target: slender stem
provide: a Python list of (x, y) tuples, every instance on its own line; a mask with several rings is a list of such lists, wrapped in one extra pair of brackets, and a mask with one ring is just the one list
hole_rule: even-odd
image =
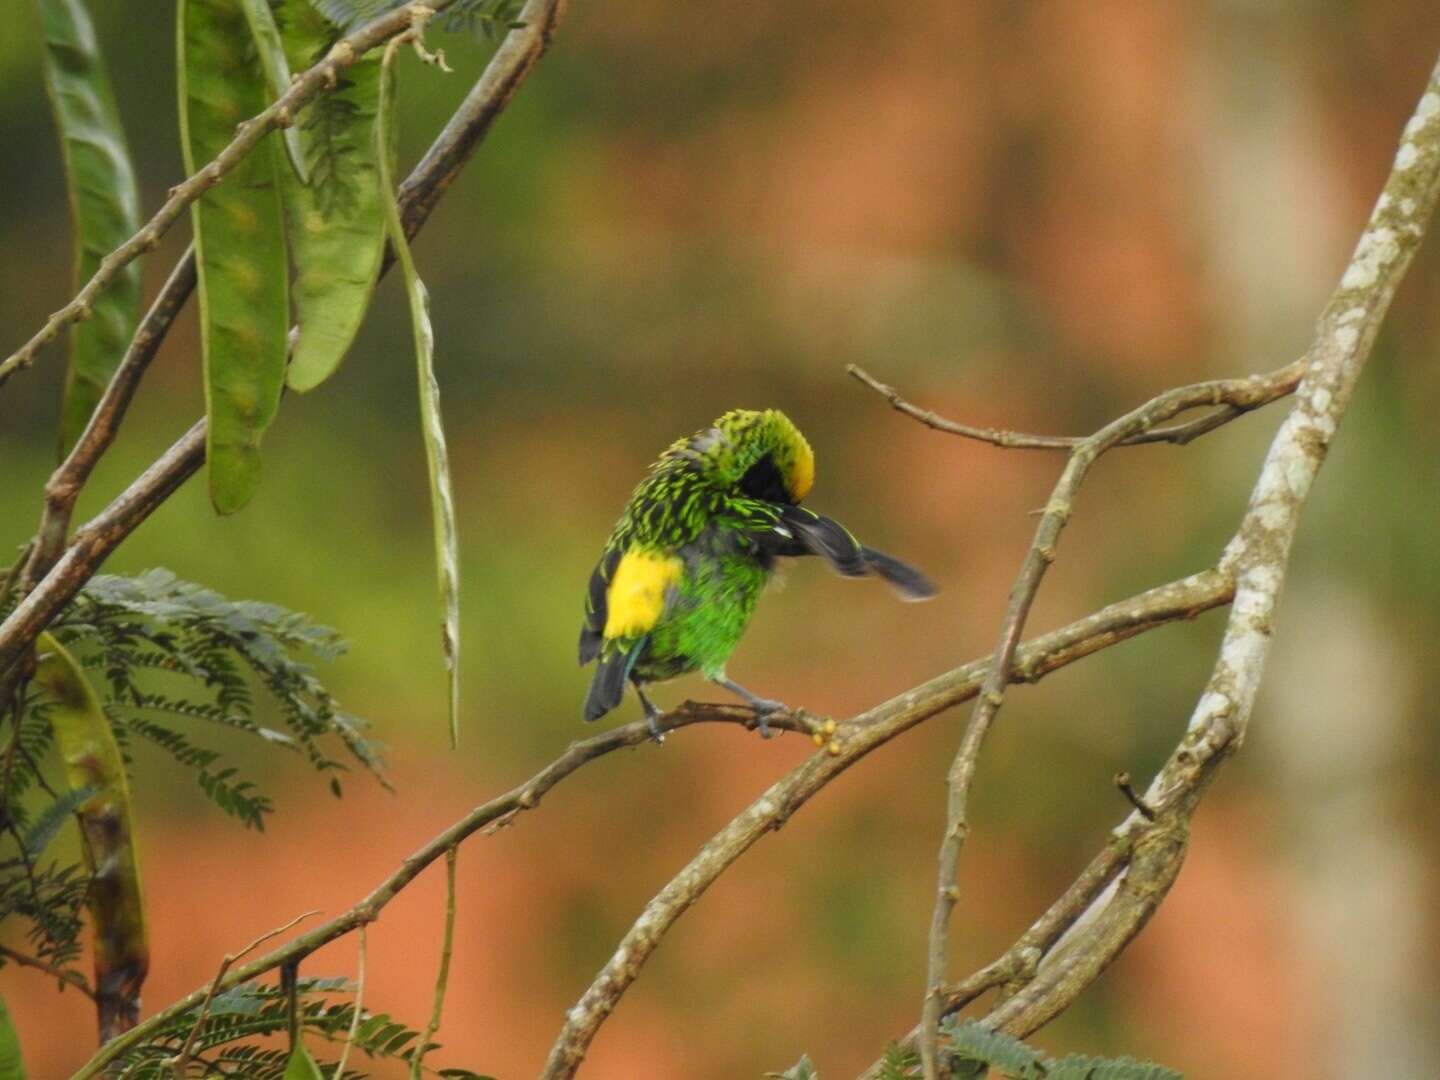
[(19, 965), (36, 969), (56, 979), (64, 985), (73, 987), (94, 1002), (97, 997), (82, 975), (77, 972), (66, 970), (39, 959), (21, 953), (7, 946), (0, 945), (0, 956)]
[(368, 926), (362, 922), (358, 930), (357, 988), (353, 1006), (352, 1019), (348, 1029), (345, 1043), (333, 1074), (334, 1080), (343, 1080), (347, 1063), (358, 1029), (363, 1012), (363, 1005), (366, 975), (367, 941)]
[[(188, 1066), (192, 1059), (194, 1045), (208, 1015), (212, 1004), (226, 973), (235, 963), (267, 941), (289, 930), (302, 921), (320, 913), (317, 909), (300, 914), (280, 927), (267, 931), (236, 952), (224, 956), (203, 1000), (198, 1014), (179, 1053), (167, 1061), (175, 1080), (186, 1080)], [(343, 1074), (336, 1072), (337, 1077)]]
[(434, 992), (431, 1016), (412, 1057), (410, 1073), (411, 1080), (421, 1080), (423, 1058), (440, 1025), (452, 954), (456, 907), (456, 868), (458, 848), (453, 845), (445, 851), (447, 888), (446, 899), (446, 910), (441, 959)]
[[(894, 409), (936, 430), (1008, 449), (1073, 450), (1083, 445), (1089, 436), (1048, 436), (966, 424), (951, 420), (909, 402), (894, 388), (880, 381), (859, 366), (847, 365), (847, 372), (858, 381), (884, 397)], [(1247, 412), (1265, 405), (1294, 391), (1304, 373), (1306, 360), (1301, 358), (1265, 379), (1265, 386), (1253, 397), (1241, 402), (1213, 402), (1218, 408), (1214, 412), (1184, 423), (1134, 433), (1118, 442), (1116, 446), (1134, 446), (1160, 442), (1183, 445), (1226, 424)]]

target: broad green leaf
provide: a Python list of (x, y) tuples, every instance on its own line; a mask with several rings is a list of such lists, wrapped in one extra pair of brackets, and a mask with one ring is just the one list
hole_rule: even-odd
[[(137, 186), (124, 133), (96, 36), (84, 0), (35, 0), (43, 38), (43, 71), (61, 142), (76, 244), (75, 288), (94, 275), (102, 258), (133, 235), (140, 228)], [(59, 447), (62, 458), (81, 434), (136, 328), (140, 314), (141, 277), (139, 260), (128, 264), (95, 302), (91, 318), (73, 327), (59, 433)]]
[[(290, 89), (291, 70), (269, 0), (240, 0), (269, 89), (271, 101), (277, 99)], [(293, 124), (282, 132), (286, 151), (295, 174), (303, 183), (308, 177), (298, 129)]]
[[(197, 262), (208, 427), (207, 446), (211, 499), (218, 513), (231, 513), (246, 505), (258, 486), (261, 472), (260, 441), (276, 412), (283, 385), (289, 325), (288, 270), (278, 178), (281, 171), (276, 140), (267, 137), (226, 177), (192, 206)], [(179, 7), (179, 86), (182, 147), (186, 168), (192, 173), (213, 159), (232, 139), (236, 126), (265, 108), (265, 78), (253, 56), (250, 30), (238, 0), (181, 0)]]
[(3, 998), (0, 998), (0, 1080), (26, 1080), (26, 1073), (24, 1068), (18, 1034), (14, 1027)]
[(390, 144), (388, 130), (392, 119), (393, 75), (387, 64), (382, 72), (379, 102), (379, 117), (375, 130), (375, 155), (381, 174), (388, 235), (403, 277), (410, 303), (419, 385), (422, 426), (428, 465), (439, 592), (442, 610), (442, 653), (449, 675), (449, 715), (452, 747), (458, 744), (459, 710), (459, 551), (447, 451), (440, 410), (439, 389), (433, 369), (433, 332), (430, 319), (428, 294), (416, 270), (393, 195), (394, 185), (386, 151)]
[(93, 789), (95, 794), (78, 808), (84, 859), (92, 877), (89, 902), (94, 934), (95, 986), (103, 990), (99, 1002), (102, 1042), (138, 1021), (139, 994), (149, 963), (147, 923), (134, 837), (130, 795), (123, 759), (101, 701), (86, 677), (83, 667), (49, 634), (42, 634), (37, 641), (38, 662), (34, 680), (53, 702), (49, 717), (70, 791)]
[[(373, 293), (385, 247), (385, 198), (375, 154), (380, 71), (380, 55), (370, 54), (345, 71), (335, 92), (318, 97), (299, 114), (296, 125), (309, 177), (308, 184), (289, 174), (284, 178), (285, 216), (293, 268), (292, 299), (298, 332), (292, 344), (286, 382), (301, 393), (317, 386), (335, 372), (357, 333)], [(312, 66), (328, 49), (338, 34), (308, 0), (280, 0), (276, 13), (291, 67), (298, 70)], [(386, 161), (393, 159), (393, 126)]]
[(319, 1066), (303, 1045), (297, 1043), (291, 1053), (287, 1063), (284, 1075), (284, 1080), (326, 1080)]

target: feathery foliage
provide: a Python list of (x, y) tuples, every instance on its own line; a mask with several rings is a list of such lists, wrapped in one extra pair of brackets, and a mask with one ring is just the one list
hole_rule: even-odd
[[(255, 1042), (290, 1031), (290, 1010), (286, 995), (278, 986), (246, 984), (216, 996), (190, 1046), (197, 1075), (218, 1075), (241, 1080), (283, 1080), (291, 1051)], [(337, 1049), (345, 1042), (354, 1016), (354, 1004), (334, 998), (353, 991), (354, 985), (344, 978), (302, 978), (297, 981), (298, 1032), (313, 1044), (330, 1044)], [(173, 1080), (170, 1061), (186, 1043), (196, 1025), (198, 1010), (179, 1015), (117, 1060), (116, 1070), (136, 1080)], [(375, 1060), (398, 1060), (408, 1064), (419, 1049), (421, 1032), (389, 1015), (362, 1009), (352, 1048)], [(464, 1068), (444, 1068), (433, 1072), (445, 1080), (494, 1080)], [(335, 1080), (335, 1061), (319, 1061), (320, 1073), (329, 1080)], [(362, 1080), (368, 1073), (347, 1068), (344, 1075), (347, 1080)], [(427, 1051), (441, 1048), (439, 1043), (426, 1043)]]
[[(1055, 1060), (1011, 1035), (991, 1030), (973, 1020), (958, 1020), (952, 1017), (941, 1025), (941, 1052), (949, 1057), (952, 1080), (981, 1080), (994, 1074), (1012, 1080), (1183, 1080), (1181, 1074), (1162, 1066), (1125, 1057), (1111, 1059), (1069, 1055)], [(922, 1075), (919, 1054), (893, 1043), (886, 1049), (881, 1065), (880, 1080), (914, 1080)], [(819, 1073), (806, 1055), (787, 1072), (765, 1074), (778, 1080), (819, 1080)]]
[[(228, 600), (214, 591), (180, 580), (167, 570), (154, 569), (133, 577), (96, 575), (55, 626), (55, 635), (75, 649), (89, 667), (99, 668), (108, 691), (107, 709), (125, 748), (139, 740), (158, 747), (179, 765), (195, 772), (200, 788), (223, 810), (252, 827), (261, 828), (272, 802), (232, 766), (219, 767), (220, 751), (199, 745), (185, 725), (208, 724), (245, 732), (266, 743), (302, 753), (317, 771), (329, 777), (333, 792), (340, 795), (339, 773), (346, 769), (336, 744), (385, 783), (380, 748), (365, 737), (365, 723), (341, 710), (302, 656), (330, 660), (343, 653), (344, 643), (335, 631), (272, 603)], [(274, 705), (284, 730), (263, 724), (257, 717), (257, 690)]]
[[(523, 25), (516, 20), (523, 5), (522, 0), (458, 0), (440, 15), (435, 25), (447, 32), (463, 31), (493, 39), (510, 29)], [(310, 0), (311, 5), (342, 31), (349, 32), (404, 4), (409, 0)]]

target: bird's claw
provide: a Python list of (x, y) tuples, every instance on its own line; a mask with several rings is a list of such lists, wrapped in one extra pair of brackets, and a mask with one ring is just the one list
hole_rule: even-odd
[(772, 738), (774, 734), (768, 723), (768, 718), (772, 713), (788, 711), (788, 707), (782, 702), (770, 699), (757, 699), (751, 703), (756, 715), (756, 726), (762, 738), (767, 739)]

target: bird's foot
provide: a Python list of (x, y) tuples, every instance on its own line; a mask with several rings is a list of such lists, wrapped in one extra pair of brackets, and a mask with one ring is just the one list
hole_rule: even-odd
[(716, 683), (743, 699), (756, 713), (756, 726), (762, 737), (768, 739), (772, 737), (773, 733), (767, 722), (769, 716), (774, 713), (791, 711), (785, 703), (777, 700), (762, 698), (727, 678), (722, 677), (713, 679)]
[(775, 712), (789, 711), (787, 706), (781, 701), (770, 699), (756, 698), (749, 702), (755, 712), (757, 728), (762, 738), (769, 739), (775, 734), (768, 724), (768, 717)]
[(663, 745), (666, 737), (659, 726), (658, 721), (663, 714), (647, 697), (637, 684), (635, 688), (644, 710), (648, 729), (652, 739), (657, 745)]

